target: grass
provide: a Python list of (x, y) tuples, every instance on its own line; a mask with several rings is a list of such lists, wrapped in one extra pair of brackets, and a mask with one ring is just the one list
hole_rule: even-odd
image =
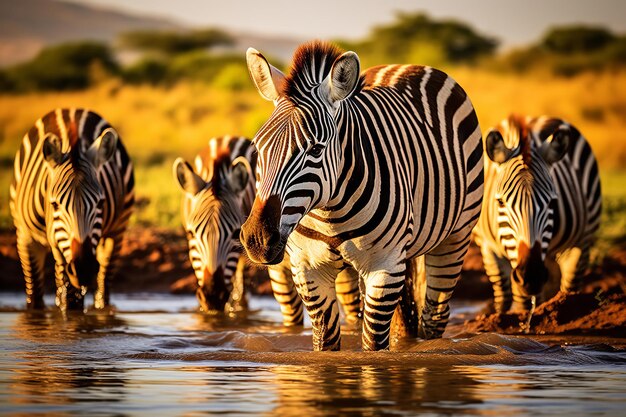
[[(227, 134), (252, 136), (271, 113), (272, 104), (262, 99), (255, 91), (248, 89), (234, 91), (200, 83), (185, 82), (171, 87), (128, 86), (114, 80), (91, 89), (77, 92), (0, 95), (0, 228), (10, 225), (8, 202), (8, 187), (12, 174), (12, 161), (20, 140), (36, 119), (55, 107), (87, 107), (98, 112), (117, 128), (135, 164), (136, 190), (139, 204), (132, 222), (146, 226), (178, 227), (181, 194), (171, 174), (171, 164), (178, 155), (190, 160), (210, 137)], [(472, 99), (484, 131), (512, 112), (536, 115), (545, 114), (563, 117), (576, 125), (591, 143), (601, 168), (605, 209), (599, 246), (624, 242), (626, 234), (626, 153), (626, 72), (608, 72), (596, 74), (583, 74), (570, 78), (558, 78), (538, 73), (532, 76), (511, 75), (464, 68), (447, 70), (464, 88)]]

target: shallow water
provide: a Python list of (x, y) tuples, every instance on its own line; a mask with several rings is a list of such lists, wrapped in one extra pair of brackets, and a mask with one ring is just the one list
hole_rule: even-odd
[[(311, 352), (311, 329), (285, 330), (280, 324), (280, 314), (272, 298), (252, 298), (250, 314), (238, 318), (210, 317), (193, 312), (196, 304), (194, 297), (147, 294), (113, 296), (116, 314), (89, 313), (64, 316), (53, 310), (38, 314), (21, 311), (24, 295), (0, 293), (0, 412), (16, 415), (44, 414), (67, 415), (195, 415), (199, 414), (274, 415), (466, 415), (514, 416), (519, 415), (622, 415), (626, 406), (626, 352), (603, 344), (583, 344), (573, 339), (554, 341), (488, 334), (456, 337), (424, 342), (404, 341), (395, 352), (360, 352), (358, 330), (348, 328), (344, 333), (342, 352)], [(480, 306), (456, 304), (452, 309), (457, 322)]]

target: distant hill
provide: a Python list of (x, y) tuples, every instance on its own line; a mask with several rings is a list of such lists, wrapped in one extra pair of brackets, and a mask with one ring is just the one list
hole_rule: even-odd
[[(185, 25), (165, 17), (145, 16), (132, 14), (121, 11), (55, 0), (0, 0), (0, 67), (9, 65), (30, 59), (46, 45), (70, 41), (86, 40), (113, 41), (120, 33), (133, 30), (146, 29), (171, 30), (185, 30)], [(243, 53), (248, 46), (253, 46), (268, 55), (287, 60), (301, 40), (252, 34), (242, 34), (232, 33), (236, 41), (233, 49)]]

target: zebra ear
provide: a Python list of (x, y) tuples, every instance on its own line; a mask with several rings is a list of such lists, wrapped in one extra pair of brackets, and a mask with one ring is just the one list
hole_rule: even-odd
[(246, 55), (248, 70), (251, 78), (262, 97), (270, 101), (276, 101), (282, 94), (285, 76), (281, 71), (271, 65), (262, 54), (253, 48), (248, 48)]
[(507, 148), (504, 142), (502, 135), (499, 131), (495, 130), (491, 130), (488, 134), (485, 140), (485, 149), (488, 156), (493, 162), (500, 164), (507, 161), (510, 157), (513, 152)]
[(360, 61), (358, 55), (351, 51), (344, 53), (336, 59), (327, 78), (323, 81), (328, 91), (328, 97), (332, 105), (349, 97), (357, 87), (360, 77)]
[(118, 135), (116, 131), (112, 128), (106, 128), (101, 134), (92, 144), (87, 151), (96, 167), (99, 167), (110, 160), (117, 149)]
[(543, 158), (548, 164), (552, 164), (562, 159), (568, 151), (570, 143), (570, 136), (571, 134), (570, 129), (566, 126), (561, 126), (541, 145), (540, 152)]
[(205, 188), (207, 183), (198, 175), (193, 170), (190, 164), (181, 158), (177, 158), (173, 165), (174, 176), (179, 184), (182, 190), (191, 195), (195, 195)]
[(54, 168), (63, 161), (64, 155), (62, 152), (62, 141), (56, 134), (52, 133), (47, 133), (43, 140), (42, 149), (43, 157), (46, 162), (50, 167)]
[(249, 177), (251, 171), (251, 167), (248, 161), (245, 157), (241, 156), (232, 161), (232, 167), (230, 175), (228, 179), (229, 187), (236, 193), (243, 191), (246, 187), (248, 183)]

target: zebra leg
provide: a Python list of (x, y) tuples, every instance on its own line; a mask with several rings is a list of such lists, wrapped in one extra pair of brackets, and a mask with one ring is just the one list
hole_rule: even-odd
[(338, 300), (342, 306), (348, 324), (357, 324), (362, 317), (361, 304), (361, 298), (359, 286), (359, 276), (356, 270), (347, 264), (344, 264), (343, 268), (339, 273), (335, 282), (336, 291)]
[(401, 338), (416, 338), (418, 334), (419, 319), (425, 295), (426, 281), (424, 263), (424, 257), (420, 256), (406, 261), (406, 277), (403, 290), (391, 323), (391, 334), (392, 342)]
[(396, 267), (391, 270), (385, 270), (373, 267), (371, 272), (365, 275), (365, 292), (362, 339), (362, 349), (372, 351), (389, 349), (391, 322), (400, 298), (403, 293), (406, 274), (406, 261), (396, 262)]
[(30, 236), (17, 229), (17, 247), (25, 281), (26, 303), (27, 309), (45, 309), (43, 298), (43, 283), (46, 252), (46, 248), (42, 245), (32, 240)]
[(99, 309), (103, 309), (109, 306), (110, 302), (110, 283), (116, 271), (122, 243), (122, 234), (120, 233), (114, 237), (110, 236), (102, 238), (97, 249), (97, 259), (100, 266), (97, 277), (97, 287), (94, 296), (94, 308)]
[(246, 293), (246, 287), (244, 271), (245, 267), (245, 256), (239, 256), (236, 270), (231, 280), (232, 290), (228, 301), (225, 307), (225, 311), (230, 313), (233, 312), (248, 310), (248, 301)]
[(66, 266), (64, 257), (58, 250), (53, 248), (53, 253), (55, 260), (55, 278), (57, 289), (55, 303), (60, 310), (64, 312), (67, 310), (82, 311), (84, 307), (84, 291), (81, 289), (76, 289), (70, 282), (65, 270)]
[(441, 338), (445, 330), (450, 315), (449, 302), (460, 275), (465, 255), (469, 247), (471, 228), (462, 229), (461, 233), (452, 234), (425, 256), (426, 287), (424, 303), (420, 318), (418, 336), (425, 339)]
[(295, 287), (290, 264), (287, 259), (278, 265), (269, 267), (268, 271), (271, 285), (275, 299), (279, 303), (283, 319), (283, 324), (288, 327), (293, 326), (302, 325), (304, 315), (302, 301)]
[(300, 263), (294, 266), (295, 272), (293, 277), (296, 288), (307, 310), (312, 323), (313, 339), (313, 347), (315, 351), (340, 350), (340, 322), (336, 296), (335, 281), (338, 270), (331, 265), (321, 265), (316, 270), (306, 264)]
[(484, 267), (487, 275), (492, 285), (494, 296), (494, 311), (499, 314), (506, 313), (511, 307), (513, 299), (512, 295), (510, 273), (511, 275), (511, 267), (508, 260), (498, 256), (490, 249), (483, 245), (481, 251)]
[(582, 280), (589, 266), (590, 252), (589, 244), (585, 244), (578, 247), (574, 247), (569, 249), (558, 257), (557, 260), (561, 270), (561, 278), (560, 291), (565, 292), (570, 292), (579, 290), (582, 284)]

